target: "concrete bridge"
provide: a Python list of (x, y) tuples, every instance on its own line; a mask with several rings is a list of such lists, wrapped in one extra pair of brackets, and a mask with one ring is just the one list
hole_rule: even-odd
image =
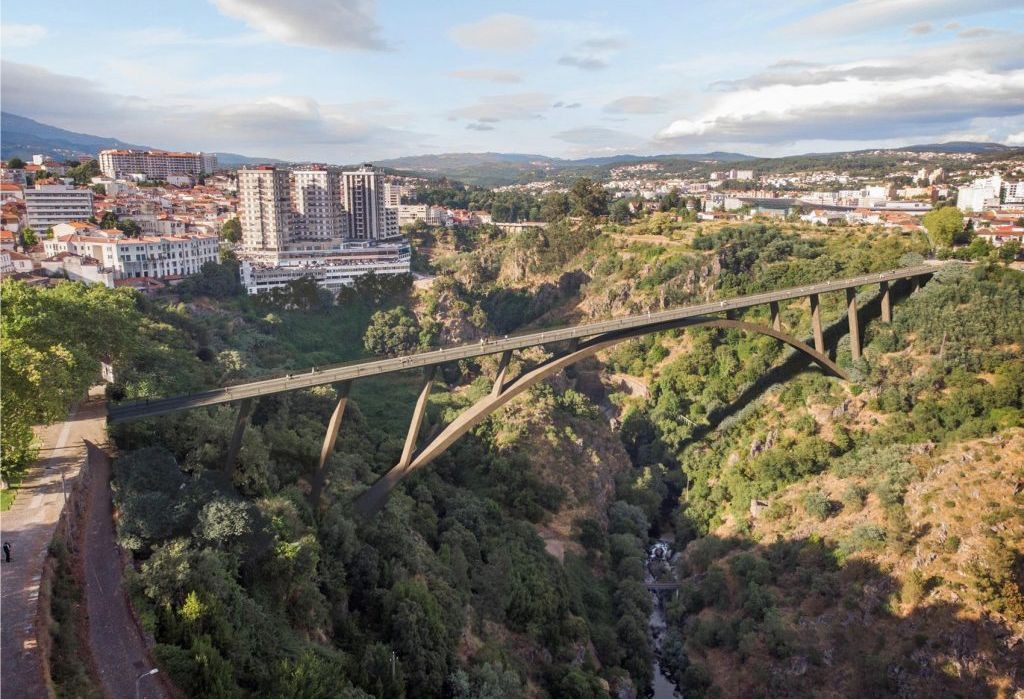
[[(936, 271), (936, 265), (921, 265), (837, 280), (573, 326), (524, 333), (385, 359), (360, 361), (174, 397), (126, 402), (108, 406), (108, 422), (113, 424), (166, 415), (187, 410), (228, 403), (238, 403), (239, 409), (224, 468), (233, 469), (256, 398), (328, 384), (336, 385), (338, 401), (329, 422), (319, 461), (312, 478), (311, 500), (317, 508), (324, 483), (326, 462), (333, 450), (353, 380), (415, 369), (423, 371), (423, 379), (399, 462), (358, 497), (355, 503), (358, 514), (368, 517), (380, 509), (395, 486), (407, 476), (431, 462), (468, 431), (528, 388), (585, 358), (632, 338), (672, 329), (692, 327), (731, 328), (768, 335), (800, 351), (836, 377), (847, 379), (846, 373), (829, 358), (825, 345), (820, 308), (820, 294), (845, 292), (852, 354), (855, 360), (861, 356), (861, 337), (856, 296), (859, 287), (876, 286), (880, 289), (881, 322), (892, 322), (891, 285), (908, 281), (915, 289)], [(491, 393), (470, 407), (423, 446), (417, 449), (420, 429), (438, 365), (496, 353), (501, 357)], [(780, 303), (809, 298), (813, 341), (813, 347), (782, 329)], [(554, 355), (512, 379), (506, 375), (513, 352), (531, 347), (555, 345)], [(755, 324), (735, 319), (737, 311), (768, 304), (772, 324)]]

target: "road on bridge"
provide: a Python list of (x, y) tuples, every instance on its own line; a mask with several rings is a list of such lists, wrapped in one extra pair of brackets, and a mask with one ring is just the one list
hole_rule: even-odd
[(388, 359), (359, 361), (324, 369), (319, 369), (181, 396), (130, 402), (109, 406), (108, 422), (115, 423), (160, 416), (194, 408), (234, 402), (245, 399), (422, 367), (434, 366), (473, 357), (580, 339), (607, 333), (711, 314), (721, 313), (863, 286), (915, 278), (934, 274), (936, 265), (920, 265), (845, 279), (796, 287), (690, 306), (567, 327), (522, 333), (478, 343), (465, 344)]

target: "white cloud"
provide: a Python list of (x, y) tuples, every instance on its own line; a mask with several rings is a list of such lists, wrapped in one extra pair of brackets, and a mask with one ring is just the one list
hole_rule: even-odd
[(375, 0), (303, 0), (299, 2), (291, 0), (212, 0), (222, 14), (244, 21), (247, 25), (283, 43), (337, 50), (358, 49), (379, 50), (386, 47), (379, 36), (379, 28), (374, 17)]
[(551, 96), (544, 93), (532, 92), (481, 97), (476, 104), (456, 109), (450, 112), (450, 117), (454, 119), (464, 118), (483, 123), (495, 123), (503, 121), (530, 120), (543, 118), (541, 113), (548, 108), (551, 102)]
[(44, 27), (40, 25), (12, 24), (4, 24), (0, 26), (0, 40), (4, 46), (10, 48), (31, 46), (36, 44), (48, 35), (48, 30)]
[(512, 71), (493, 69), (465, 69), (452, 71), (450, 75), (456, 78), (467, 80), (492, 82), (497, 83), (517, 83), (522, 82), (522, 76), (518, 73)]
[(1024, 146), (1024, 130), (1019, 132), (1010, 134), (1006, 137), (1005, 141), (1006, 145), (1017, 146)]
[(967, 3), (960, 0), (854, 0), (811, 15), (796, 22), (788, 27), (789, 31), (809, 35), (834, 34), (850, 34), (879, 28), (883, 26), (908, 22), (919, 22), (964, 16), (1020, 6), (1019, 0), (973, 0)]
[(67, 129), (104, 136), (114, 136), (128, 142), (162, 148), (231, 151), (287, 159), (350, 162), (367, 157), (401, 154), (419, 135), (381, 125), (380, 104), (326, 105), (306, 96), (272, 95), (257, 99), (208, 102), (145, 98), (108, 92), (91, 80), (53, 73), (37, 66), (3, 61), (2, 99), (5, 110)]
[(539, 37), (539, 31), (535, 23), (529, 18), (511, 14), (495, 14), (474, 22), (458, 25), (451, 28), (449, 35), (457, 44), (467, 49), (487, 51), (512, 51), (525, 49), (536, 43)]
[(589, 71), (605, 69), (608, 65), (608, 61), (598, 56), (575, 55), (570, 54), (561, 56), (556, 63), (561, 65), (570, 66)]
[(642, 144), (643, 140), (631, 134), (618, 130), (601, 127), (590, 126), (570, 129), (556, 133), (552, 136), (559, 140), (578, 145), (607, 149), (626, 148), (636, 147)]
[(981, 116), (1010, 116), (1024, 112), (1024, 69), (1002, 73), (958, 69), (927, 76), (907, 76), (895, 78), (848, 78), (813, 84), (778, 84), (743, 88), (721, 95), (702, 113), (674, 121), (658, 134), (662, 139), (694, 139), (768, 143), (816, 138), (842, 140), (881, 138), (950, 130)]
[(665, 99), (655, 96), (632, 95), (619, 98), (605, 105), (603, 109), (606, 113), (621, 114), (654, 114), (664, 112), (668, 107), (668, 103)]

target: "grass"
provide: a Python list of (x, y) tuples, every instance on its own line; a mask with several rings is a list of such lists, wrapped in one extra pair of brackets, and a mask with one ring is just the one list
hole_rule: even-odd
[(6, 512), (11, 508), (16, 498), (18, 489), (28, 468), (24, 467), (5, 474), (5, 479), (8, 487), (0, 492), (0, 512)]

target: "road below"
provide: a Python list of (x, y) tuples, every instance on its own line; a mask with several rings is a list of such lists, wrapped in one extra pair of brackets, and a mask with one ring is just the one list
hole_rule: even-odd
[[(89, 448), (90, 469), (89, 488), (86, 493), (87, 509), (84, 518), (83, 555), (83, 591), (89, 622), (88, 637), (94, 663), (106, 696), (114, 698), (135, 696), (135, 681), (142, 674), (152, 668), (144, 640), (132, 614), (122, 582), (123, 565), (116, 539), (110, 483), (111, 467), (109, 455), (90, 443)], [(169, 696), (161, 682), (162, 677), (145, 677), (139, 683), (139, 698), (162, 699)]]
[(2, 618), (0, 625), (0, 696), (33, 699), (47, 696), (43, 672), (43, 661), (38, 643), (38, 633), (48, 633), (47, 629), (37, 629), (40, 580), (49, 545), (63, 507), (62, 475), (69, 493), (86, 456), (83, 440), (105, 443), (104, 421), (106, 414), (102, 388), (96, 387), (90, 393), (89, 398), (73, 410), (66, 421), (36, 431), (41, 444), (39, 460), (26, 475), (10, 510), (0, 516), (2, 540), (11, 544), (12, 562), (0, 564), (0, 614)]

